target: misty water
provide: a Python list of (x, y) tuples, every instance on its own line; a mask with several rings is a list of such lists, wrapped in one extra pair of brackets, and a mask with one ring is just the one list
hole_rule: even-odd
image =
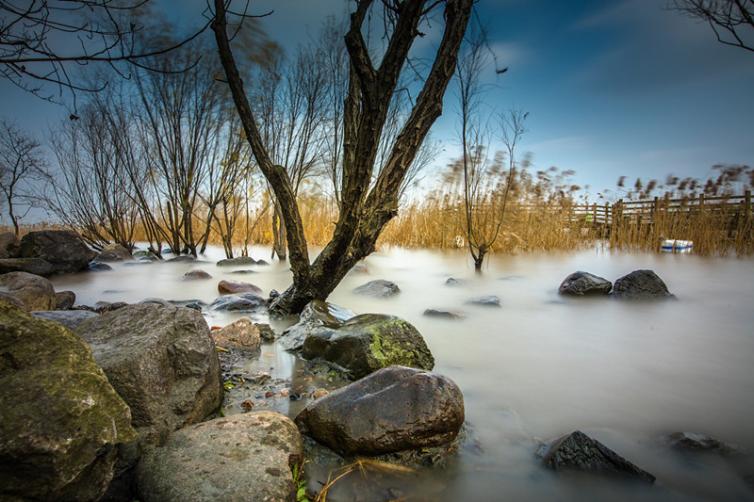
[[(329, 300), (359, 313), (387, 313), (405, 318), (420, 330), (436, 360), (435, 371), (454, 379), (464, 393), (468, 435), (456, 459), (447, 468), (394, 479), (381, 479), (375, 484), (396, 484), (393, 491), (358, 489), (360, 498), (392, 496), (431, 500), (497, 500), (508, 499), (571, 500), (579, 499), (626, 500), (640, 497), (652, 500), (754, 499), (754, 467), (746, 456), (726, 458), (715, 454), (680, 453), (663, 442), (663, 435), (676, 431), (702, 432), (754, 453), (754, 259), (706, 258), (689, 255), (615, 254), (598, 250), (513, 256), (491, 256), (482, 275), (476, 275), (465, 251), (392, 250), (372, 254), (365, 262), (368, 271), (351, 271)], [(156, 297), (171, 300), (199, 299), (209, 303), (217, 297), (218, 279), (250, 281), (265, 290), (286, 288), (291, 276), (286, 265), (216, 268), (221, 251), (213, 248), (201, 263), (112, 264), (114, 271), (57, 276), (53, 280), (56, 290), (73, 289), (80, 304), (92, 305), (99, 300), (135, 302)], [(578, 429), (594, 437), (658, 478), (653, 486), (571, 473), (556, 473), (543, 468), (534, 454), (541, 440), (548, 440)], [(557, 296), (557, 286), (567, 274), (582, 269), (612, 280), (641, 267), (655, 269), (678, 299), (648, 303), (623, 302), (606, 298), (567, 299)], [(260, 358), (239, 363), (248, 372), (263, 370), (297, 384), (297, 359), (274, 344), (264, 344)], [(354, 295), (351, 290), (366, 281), (381, 278), (397, 282), (402, 292), (393, 298), (379, 299)], [(356, 472), (334, 488), (328, 500), (350, 500), (355, 486), (364, 482)], [(307, 402), (274, 397), (267, 406), (293, 417)], [(460, 310), (467, 316), (460, 321), (424, 317), (423, 310), (434, 307)], [(501, 308), (466, 305), (468, 298), (493, 294), (501, 297)], [(184, 272), (199, 268), (213, 275), (212, 281), (183, 281)], [(223, 412), (240, 414), (242, 394), (228, 394)], [(205, 312), (209, 325), (224, 325), (241, 316)], [(307, 465), (314, 484), (326, 481), (327, 466)], [(269, 248), (253, 248), (253, 257), (269, 259)], [(456, 287), (444, 285), (448, 276), (466, 280)], [(254, 273), (236, 276), (231, 270), (253, 268)], [(272, 323), (279, 333), (286, 322)]]

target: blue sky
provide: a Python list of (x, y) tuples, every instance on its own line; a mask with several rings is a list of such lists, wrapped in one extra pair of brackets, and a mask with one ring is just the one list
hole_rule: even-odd
[[(709, 27), (667, 8), (667, 0), (574, 1), (516, 0), (480, 0), (477, 5), (479, 17), (489, 30), (490, 42), (501, 64), (509, 67), (508, 73), (495, 78), (493, 70), (485, 78), (492, 84), (485, 99), (492, 109), (523, 108), (531, 113), (521, 151), (531, 151), (537, 170), (555, 166), (576, 171), (575, 183), (592, 185), (591, 193), (614, 187), (618, 176), (664, 179), (665, 175), (705, 177), (714, 163), (754, 163), (754, 54), (717, 43)], [(258, 0), (252, 3), (256, 11), (274, 10), (263, 22), (271, 38), (290, 50), (316, 32), (324, 16), (342, 14), (350, 5), (342, 0)], [(48, 135), (48, 128), (68, 111), (36, 99), (0, 82), (3, 116), (9, 116), (44, 140)], [(433, 130), (434, 137), (443, 141), (444, 151), (432, 169), (439, 170), (456, 153), (454, 92), (451, 86), (446, 96), (445, 111)], [(180, 23), (192, 24), (204, 2), (191, 0), (172, 12)], [(425, 43), (429, 49), (433, 36)]]

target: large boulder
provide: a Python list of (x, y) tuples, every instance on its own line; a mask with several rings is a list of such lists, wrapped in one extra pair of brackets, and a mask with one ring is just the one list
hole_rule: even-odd
[(99, 316), (100, 315), (96, 312), (85, 310), (54, 310), (50, 311), (35, 311), (31, 313), (34, 317), (56, 322), (74, 331), (83, 322)]
[(0, 425), (0, 500), (61, 500), (94, 501), (103, 495), (113, 475), (117, 446), (134, 438), (129, 409), (112, 387), (104, 373), (95, 362), (86, 344), (62, 325), (34, 318), (0, 300)]
[(612, 283), (606, 279), (587, 272), (578, 271), (571, 274), (564, 279), (559, 287), (559, 294), (564, 295), (578, 296), (597, 295), (605, 295), (609, 294), (612, 288)]
[(16, 236), (13, 232), (5, 232), (0, 234), (0, 259), (12, 258), (17, 255), (19, 242)]
[(267, 300), (254, 293), (243, 293), (234, 295), (225, 295), (218, 298), (209, 306), (210, 310), (233, 312), (253, 312), (265, 309), (267, 306)]
[(305, 338), (302, 348), (302, 356), (307, 359), (320, 357), (347, 370), (354, 379), (360, 378), (387, 366), (398, 365), (431, 370), (434, 365), (434, 359), (421, 335), (415, 327), (399, 317), (377, 314), (363, 314), (350, 319), (334, 329), (322, 329), (313, 331)]
[(113, 386), (131, 408), (134, 426), (146, 442), (160, 442), (172, 431), (204, 419), (219, 407), (223, 395), (218, 357), (206, 323), (200, 313), (188, 308), (150, 304), (136, 304), (122, 307), (81, 323), (75, 330), (90, 345), (96, 361), (104, 370)]
[(313, 332), (338, 328), (346, 321), (354, 316), (353, 312), (342, 307), (320, 300), (313, 300), (305, 306), (299, 316), (299, 321), (285, 330), (279, 339), (280, 343), (287, 350), (295, 351), (301, 349), (306, 338)]
[(250, 283), (237, 281), (233, 281), (221, 280), (218, 284), (218, 292), (221, 294), (229, 294), (252, 293), (260, 295), (262, 294), (262, 289)]
[(13, 297), (22, 303), (25, 310), (29, 311), (36, 310), (53, 310), (56, 308), (57, 300), (52, 283), (43, 277), (24, 272), (12, 272), (6, 274), (0, 275), (0, 296), (9, 296)]
[(251, 257), (247, 256), (240, 256), (242, 257), (229, 258), (221, 260), (216, 263), (217, 266), (236, 266), (253, 265), (257, 264), (257, 261)]
[(381, 298), (394, 296), (401, 292), (397, 284), (387, 280), (372, 280), (354, 289), (353, 292), (356, 294), (377, 297)]
[(644, 299), (667, 298), (673, 297), (663, 280), (653, 270), (636, 270), (616, 280), (613, 286), (612, 296), (624, 299)]
[(575, 431), (540, 447), (538, 454), (546, 466), (556, 471), (565, 470), (583, 471), (597, 474), (628, 477), (651, 483), (655, 482), (655, 476), (641, 469), (598, 441), (579, 431)]
[(52, 264), (40, 258), (7, 258), (5, 259), (0, 259), (0, 273), (6, 273), (18, 271), (43, 276), (48, 276), (53, 274), (56, 270)]
[(89, 248), (77, 233), (69, 231), (46, 230), (27, 233), (21, 240), (19, 252), (19, 258), (39, 258), (51, 264), (55, 273), (75, 272), (87, 269), (89, 262), (95, 258), (96, 253)]
[(301, 431), (342, 455), (375, 455), (442, 445), (455, 439), (464, 421), (464, 405), (462, 393), (456, 384), (446, 377), (425, 371), (399, 366), (393, 366), (376, 372), (308, 404), (295, 420)]
[(173, 434), (164, 446), (148, 452), (141, 459), (136, 470), (139, 499), (146, 502), (193, 501), (197, 502), (224, 501), (295, 501), (297, 488), (293, 475), (293, 469), (299, 470), (303, 457), (301, 436), (293, 422), (282, 414), (268, 411), (262, 411), (219, 418), (185, 428)]
[(98, 262), (108, 262), (128, 260), (132, 259), (131, 252), (123, 246), (116, 243), (106, 245), (97, 255), (95, 260)]
[(249, 318), (241, 318), (231, 324), (212, 332), (212, 336), (217, 346), (248, 351), (258, 351), (261, 345), (261, 336), (260, 331), (254, 323)]

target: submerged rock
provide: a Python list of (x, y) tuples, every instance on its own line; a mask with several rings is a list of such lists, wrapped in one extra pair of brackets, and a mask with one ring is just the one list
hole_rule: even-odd
[(85, 243), (81, 237), (74, 232), (66, 231), (45, 230), (27, 233), (21, 240), (19, 250), (19, 258), (39, 258), (51, 264), (53, 268), (53, 273), (63, 273), (80, 271), (88, 268), (89, 262), (93, 260), (96, 255)]
[(169, 259), (165, 261), (167, 262), (174, 263), (189, 262), (193, 262), (197, 261), (195, 256), (189, 255), (180, 255)]
[(285, 330), (279, 339), (280, 344), (287, 350), (300, 350), (303, 345), (304, 341), (308, 335), (323, 328), (327, 329), (331, 329), (339, 327), (347, 320), (354, 316), (353, 312), (342, 307), (320, 300), (314, 300), (305, 306), (299, 316), (299, 322)]
[(90, 319), (98, 317), (100, 315), (95, 312), (84, 310), (56, 310), (52, 311), (35, 311), (31, 313), (34, 317), (56, 322), (63, 325), (69, 329), (74, 330), (83, 322)]
[(260, 331), (250, 319), (246, 318), (242, 318), (222, 328), (211, 333), (216, 345), (226, 348), (231, 348), (249, 351), (255, 351), (259, 350), (261, 343), (261, 338)]
[(117, 446), (134, 438), (129, 409), (113, 388), (104, 373), (95, 362), (87, 345), (62, 325), (34, 318), (0, 300), (0, 433), (0, 500), (63, 500), (96, 501), (104, 494), (112, 478)]
[(445, 285), (450, 286), (458, 286), (465, 285), (467, 281), (463, 279), (453, 278), (455, 277), (450, 277), (445, 281)]
[(149, 304), (137, 304), (126, 306), (82, 323), (76, 329), (76, 333), (90, 345), (96, 361), (104, 370), (113, 386), (130, 407), (133, 417), (133, 424), (146, 442), (160, 442), (169, 432), (204, 419), (218, 408), (223, 398), (218, 357), (206, 323), (200, 313), (190, 309)]
[(105, 246), (95, 258), (96, 262), (108, 262), (128, 260), (132, 258), (131, 252), (123, 246), (117, 243), (113, 243)]
[(225, 501), (296, 501), (296, 487), (292, 471), (301, 465), (303, 456), (301, 436), (293, 422), (282, 414), (266, 411), (224, 417), (188, 427), (174, 433), (163, 447), (154, 449), (143, 456), (137, 468), (137, 476), (140, 499), (145, 502), (182, 501), (204, 502)]
[(185, 273), (183, 277), (187, 280), (199, 280), (210, 279), (213, 277), (209, 273), (203, 270), (192, 270)]
[(53, 286), (51, 282), (43, 277), (25, 272), (13, 272), (0, 275), (0, 297), (5, 297), (9, 296), (18, 301), (10, 300), (15, 304), (20, 303), (26, 311), (41, 310), (53, 310), (56, 308), (57, 300)]
[(257, 261), (251, 257), (247, 256), (239, 256), (241, 257), (228, 258), (221, 260), (216, 263), (217, 266), (234, 266), (253, 265), (257, 264)]
[(236, 312), (253, 312), (267, 308), (267, 300), (254, 293), (243, 293), (235, 295), (225, 295), (218, 298), (208, 307), (212, 310)]
[(739, 453), (738, 448), (704, 434), (688, 432), (675, 432), (667, 436), (668, 443), (675, 448), (688, 451), (698, 451), (715, 452), (724, 455), (730, 455)]
[(56, 300), (56, 304), (55, 308), (58, 310), (67, 310), (73, 307), (75, 303), (76, 299), (76, 294), (72, 291), (62, 291), (55, 293)]
[(372, 280), (354, 289), (352, 293), (363, 295), (384, 298), (396, 295), (401, 292), (399, 286), (391, 281), (383, 280)]
[(189, 300), (169, 300), (168, 303), (172, 305), (177, 306), (184, 307), (199, 311), (201, 312), (208, 305), (204, 301), (197, 299), (191, 299)]
[(310, 403), (295, 419), (302, 432), (342, 455), (376, 455), (441, 445), (451, 442), (457, 435), (464, 421), (464, 406), (462, 393), (456, 384), (446, 377), (420, 370), (398, 366), (385, 368)]
[(250, 283), (233, 281), (221, 280), (218, 284), (218, 293), (223, 294), (253, 293), (260, 295), (262, 294), (262, 289)]
[(429, 308), (431, 309), (426, 309), (423, 313), (424, 316), (438, 318), (442, 319), (457, 320), (463, 319), (466, 317), (462, 312), (453, 310), (443, 309)]
[(669, 298), (674, 296), (669, 291), (666, 285), (658, 275), (653, 270), (636, 270), (620, 278), (615, 281), (611, 295), (618, 298), (625, 299), (642, 299)]
[(608, 295), (613, 287), (611, 282), (603, 278), (587, 272), (578, 271), (571, 274), (565, 278), (559, 287), (559, 294), (564, 295), (578, 296), (595, 295)]
[(98, 271), (109, 271), (113, 270), (111, 266), (105, 263), (91, 262), (88, 267), (89, 270), (97, 272)]
[(333, 329), (322, 329), (313, 331), (305, 338), (302, 348), (302, 356), (308, 360), (319, 357), (346, 369), (353, 378), (358, 379), (384, 367), (398, 365), (431, 370), (434, 365), (434, 359), (421, 335), (415, 327), (406, 321), (397, 317), (377, 314), (364, 314), (352, 318)]
[(575, 431), (541, 447), (538, 453), (545, 465), (554, 470), (572, 470), (588, 472), (604, 475), (613, 475), (630, 477), (651, 483), (655, 482), (655, 476), (641, 469), (598, 441), (579, 431)]
[(500, 298), (496, 295), (486, 295), (469, 299), (466, 303), (468, 304), (481, 306), (488, 307), (501, 307), (501, 302)]

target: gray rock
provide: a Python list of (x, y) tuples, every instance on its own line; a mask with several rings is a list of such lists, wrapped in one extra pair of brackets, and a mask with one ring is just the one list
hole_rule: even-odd
[(335, 328), (339, 327), (348, 319), (354, 316), (353, 312), (349, 310), (333, 304), (320, 300), (314, 300), (306, 305), (300, 314), (298, 323), (286, 329), (278, 339), (282, 347), (287, 350), (292, 351), (300, 350), (307, 336), (321, 328)]
[(144, 304), (126, 306), (80, 324), (75, 331), (91, 346), (96, 361), (104, 370), (110, 382), (131, 409), (134, 425), (143, 440), (152, 443), (159, 443), (172, 431), (202, 420), (218, 408), (223, 397), (218, 357), (206, 323), (201, 314), (191, 309)]
[(218, 298), (209, 306), (210, 310), (236, 312), (252, 312), (267, 309), (267, 300), (254, 293), (243, 293), (235, 295), (225, 295)]
[(232, 274), (245, 275), (258, 273), (256, 271), (249, 269), (244, 269), (240, 270), (235, 270), (228, 272)]
[(199, 311), (202, 311), (208, 305), (201, 300), (195, 299), (191, 299), (189, 300), (171, 300), (167, 301), (172, 305), (184, 307)]
[(378, 455), (393, 452), (436, 446), (448, 443), (455, 439), (464, 421), (464, 406), (462, 393), (456, 384), (446, 377), (420, 370), (397, 366), (382, 369), (308, 404), (295, 420), (301, 431), (337, 452), (346, 455)]
[(76, 294), (72, 291), (63, 291), (55, 293), (56, 301), (55, 309), (60, 310), (67, 310), (73, 307), (75, 303), (76, 299)]
[(113, 243), (107, 245), (99, 252), (95, 258), (97, 262), (108, 262), (128, 260), (132, 258), (131, 252), (120, 244)]
[(66, 231), (45, 230), (27, 233), (21, 240), (19, 250), (19, 258), (39, 258), (51, 264), (54, 269), (54, 273), (65, 273), (86, 270), (90, 261), (94, 259), (96, 253), (90, 249), (79, 235), (74, 232)]
[(256, 265), (261, 266), (265, 266), (269, 265), (269, 263), (263, 259), (261, 259), (256, 261)]
[(445, 285), (450, 286), (459, 286), (464, 285), (468, 282), (465, 280), (452, 277), (450, 277), (445, 281)]
[(488, 307), (501, 307), (501, 301), (499, 297), (495, 295), (486, 295), (469, 299), (466, 303), (468, 304), (481, 306)]
[(24, 272), (12, 272), (6, 274), (0, 275), (0, 294), (3, 296), (7, 295), (13, 297), (19, 301), (24, 305), (24, 310), (30, 311), (37, 310), (55, 310), (57, 301), (52, 283), (43, 277)]
[(242, 318), (218, 330), (211, 331), (211, 333), (216, 345), (225, 348), (229, 348), (238, 349), (246, 351), (258, 351), (261, 344), (261, 338), (260, 331), (250, 319), (246, 318)]
[(105, 375), (95, 362), (87, 345), (62, 325), (32, 317), (10, 305), (0, 302), (0, 390), (0, 499), (10, 501), (33, 500), (61, 500), (96, 501), (104, 494), (113, 475), (117, 447), (135, 438), (129, 409), (113, 388)]
[(668, 443), (675, 448), (688, 451), (700, 451), (713, 452), (725, 455), (732, 455), (741, 452), (736, 447), (704, 434), (688, 432), (675, 432), (667, 436)]
[(187, 280), (201, 280), (210, 279), (213, 277), (208, 272), (201, 270), (192, 270), (185, 273), (183, 277)]
[(99, 301), (95, 303), (93, 310), (98, 313), (105, 313), (114, 311), (122, 308), (128, 306), (128, 304), (124, 302), (115, 302)]
[(662, 279), (651, 270), (636, 270), (627, 275), (622, 277), (615, 281), (612, 292), (612, 296), (623, 299), (646, 299), (669, 298), (673, 297)]
[(346, 369), (353, 378), (358, 379), (382, 368), (395, 365), (431, 370), (434, 365), (434, 359), (421, 335), (415, 327), (406, 321), (397, 317), (377, 314), (363, 314), (352, 318), (334, 329), (324, 328), (312, 331), (305, 339), (302, 348), (302, 356), (307, 359), (321, 358)]
[(196, 260), (195, 256), (189, 255), (180, 255), (173, 258), (166, 260), (166, 262), (173, 263), (191, 262), (195, 262)]
[(385, 280), (372, 280), (352, 290), (356, 294), (384, 298), (393, 296), (400, 293), (400, 288), (393, 282)]
[(655, 476), (641, 469), (598, 441), (591, 438), (578, 430), (541, 447), (538, 452), (545, 466), (557, 471), (566, 470), (571, 470), (587, 472), (603, 475), (623, 476), (633, 478), (650, 483), (655, 482)]
[(97, 271), (109, 271), (113, 270), (111, 266), (107, 264), (103, 263), (95, 262), (91, 262), (87, 268), (91, 271), (99, 272)]
[(443, 319), (456, 320), (464, 319), (466, 317), (462, 312), (453, 310), (434, 308), (429, 308), (431, 309), (426, 309), (423, 313), (424, 316)]
[(221, 280), (218, 284), (218, 293), (223, 294), (254, 293), (258, 295), (262, 295), (262, 289), (255, 285), (245, 282)]
[(274, 331), (269, 324), (263, 323), (255, 323), (255, 325), (259, 331), (262, 340), (266, 342), (274, 342), (276, 335)]
[(609, 294), (612, 288), (612, 283), (606, 279), (587, 272), (578, 271), (571, 274), (565, 278), (559, 287), (559, 294), (564, 295), (578, 296), (595, 295), (605, 295)]
[(254, 265), (258, 262), (251, 257), (247, 256), (239, 256), (241, 257), (228, 258), (221, 260), (217, 262), (217, 266), (233, 266)]
[(18, 252), (19, 242), (14, 233), (12, 232), (5, 232), (0, 234), (0, 259), (12, 258), (16, 256)]
[(35, 311), (31, 313), (34, 317), (56, 322), (63, 325), (69, 329), (74, 330), (83, 322), (90, 319), (98, 317), (99, 314), (95, 312), (84, 310), (56, 310), (52, 311)]
[(17, 271), (25, 272), (42, 276), (48, 276), (55, 273), (55, 267), (50, 263), (40, 258), (9, 258), (5, 259), (0, 259), (0, 273), (7, 273)]
[(293, 479), (292, 470), (303, 462), (302, 440), (296, 426), (285, 416), (275, 412), (261, 411), (220, 418), (185, 428), (173, 434), (164, 446), (153, 450), (144, 455), (137, 468), (139, 499), (145, 502), (183, 501), (202, 502), (227, 501), (295, 501), (297, 487)]

